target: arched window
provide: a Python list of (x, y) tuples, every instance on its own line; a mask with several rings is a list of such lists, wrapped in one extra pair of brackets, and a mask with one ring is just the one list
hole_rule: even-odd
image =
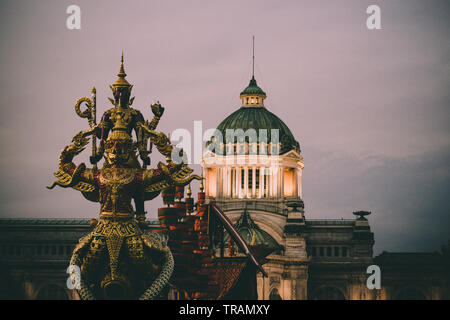
[(51, 284), (45, 286), (40, 289), (36, 299), (39, 300), (68, 300), (68, 296), (65, 290), (61, 287), (57, 285)]
[(345, 300), (345, 297), (339, 289), (332, 287), (324, 287), (316, 291), (312, 298), (312, 300)]

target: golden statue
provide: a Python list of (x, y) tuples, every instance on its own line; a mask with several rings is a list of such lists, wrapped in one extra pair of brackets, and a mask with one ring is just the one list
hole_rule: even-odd
[[(99, 148), (94, 151), (90, 159), (91, 164), (96, 165), (104, 155), (106, 139), (113, 127), (118, 127), (122, 128), (131, 136), (133, 131), (135, 132), (137, 144), (137, 148), (144, 168), (150, 164), (149, 154), (151, 153), (151, 149), (147, 150), (149, 136), (147, 132), (142, 130), (139, 125), (144, 124), (148, 129), (155, 130), (164, 112), (164, 108), (158, 103), (150, 105), (154, 116), (151, 122), (146, 121), (140, 111), (131, 107), (135, 97), (130, 98), (133, 86), (125, 79), (126, 75), (124, 67), (123, 52), (122, 53), (120, 67), (117, 80), (110, 87), (113, 93), (114, 99), (108, 98), (114, 107), (105, 111), (95, 131), (96, 138), (100, 139)], [(144, 201), (138, 198), (135, 199), (136, 214), (139, 216), (144, 216)], [(129, 158), (129, 166), (137, 168), (141, 167), (135, 155)], [(75, 110), (79, 110), (78, 106)], [(83, 101), (83, 98), (79, 100)]]
[[(136, 204), (155, 198), (164, 189), (186, 185), (194, 179), (201, 178), (192, 174), (193, 170), (184, 164), (175, 164), (171, 159), (172, 148), (170, 141), (164, 133), (154, 131), (156, 125), (143, 120), (143, 116), (133, 117), (137, 113), (128, 107), (129, 92), (132, 92), (124, 77), (122, 56), (121, 71), (114, 87), (117, 107), (106, 112), (110, 116), (103, 119), (99, 125), (95, 124), (95, 87), (93, 99), (83, 98), (77, 102), (76, 111), (79, 115), (88, 118), (91, 129), (79, 132), (73, 139), (72, 144), (64, 148), (59, 159), (59, 169), (55, 174), (58, 180), (54, 182), (50, 189), (57, 185), (66, 188), (70, 187), (81, 192), (85, 198), (91, 201), (99, 202), (101, 206), (99, 220), (92, 219), (93, 231), (85, 237), (81, 238), (73, 253), (70, 264), (79, 266), (81, 271), (80, 286), (77, 290), (81, 299), (153, 299), (161, 297), (174, 268), (173, 258), (170, 250), (161, 238), (145, 233), (141, 229), (145, 224), (145, 216), (133, 208), (131, 201), (135, 200)], [(88, 168), (82, 163), (78, 165), (73, 163), (73, 158), (82, 152), (89, 142), (90, 135), (93, 141), (92, 158), (98, 155), (95, 139), (101, 137), (100, 154), (105, 153), (105, 162), (102, 168)], [(166, 158), (167, 164), (158, 163), (157, 169), (148, 169), (141, 167), (137, 161), (137, 151), (146, 156), (143, 141), (148, 138)], [(108, 137), (98, 134), (101, 128), (107, 128), (110, 133)], [(80, 112), (80, 102), (88, 103), (88, 110)], [(137, 141), (132, 141), (131, 132), (136, 129)]]

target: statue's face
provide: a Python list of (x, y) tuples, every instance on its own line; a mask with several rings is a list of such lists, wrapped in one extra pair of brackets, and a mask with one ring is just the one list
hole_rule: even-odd
[(118, 87), (114, 93), (114, 97), (117, 104), (117, 106), (120, 99), (121, 101), (121, 103), (122, 107), (126, 108), (128, 105), (130, 97), (130, 89), (127, 87)]
[(132, 153), (133, 149), (132, 142), (128, 140), (115, 139), (111, 139), (106, 141), (105, 146), (105, 150), (106, 156), (108, 163), (112, 166), (116, 166), (125, 165), (128, 161)]

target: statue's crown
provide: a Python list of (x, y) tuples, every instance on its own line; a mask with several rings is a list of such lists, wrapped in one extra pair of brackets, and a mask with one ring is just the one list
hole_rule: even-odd
[(121, 60), (121, 64), (119, 72), (117, 75), (118, 77), (118, 79), (114, 82), (113, 87), (117, 88), (118, 87), (130, 87), (132, 86), (125, 78), (127, 74), (126, 74), (124, 70), (124, 65), (123, 52), (122, 50)]

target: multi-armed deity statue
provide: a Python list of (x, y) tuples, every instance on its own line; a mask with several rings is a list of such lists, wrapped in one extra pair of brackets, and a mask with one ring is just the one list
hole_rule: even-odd
[[(174, 164), (171, 158), (172, 147), (166, 135), (155, 130), (164, 109), (158, 104), (151, 106), (155, 117), (151, 122), (146, 122), (139, 111), (130, 107), (134, 98), (129, 99), (132, 87), (125, 78), (122, 54), (122, 62), (117, 80), (111, 87), (115, 98), (110, 100), (115, 106), (105, 112), (100, 123), (96, 124), (96, 110), (95, 87), (92, 99), (82, 98), (77, 101), (75, 108), (78, 115), (89, 120), (90, 129), (76, 134), (71, 145), (64, 148), (59, 159), (59, 170), (54, 174), (58, 179), (49, 189), (57, 185), (66, 188), (70, 187), (81, 192), (86, 199), (100, 203), (100, 213), (99, 220), (92, 219), (93, 230), (90, 234), (80, 240), (73, 253), (70, 264), (80, 267), (81, 275), (78, 293), (81, 299), (123, 298), (136, 299), (153, 299), (159, 296), (171, 276), (174, 266), (173, 257), (168, 247), (158, 237), (147, 234), (141, 230), (145, 223), (144, 201), (153, 199), (165, 188), (179, 186), (184, 186), (194, 179), (199, 179), (186, 164)], [(149, 139), (166, 158), (166, 165), (160, 162), (154, 170), (145, 168), (150, 162), (147, 147)], [(91, 162), (94, 168), (87, 168), (83, 163), (76, 165), (72, 159), (82, 152), (89, 142), (91, 136), (93, 144)], [(102, 168), (97, 169), (97, 163), (102, 157), (106, 158)], [(87, 103), (87, 110), (81, 111), (81, 103)], [(141, 167), (137, 157), (137, 151), (143, 163)], [(133, 130), (136, 135), (136, 142), (132, 138)], [(97, 138), (101, 139), (97, 147)], [(135, 200), (135, 209), (131, 204)]]

